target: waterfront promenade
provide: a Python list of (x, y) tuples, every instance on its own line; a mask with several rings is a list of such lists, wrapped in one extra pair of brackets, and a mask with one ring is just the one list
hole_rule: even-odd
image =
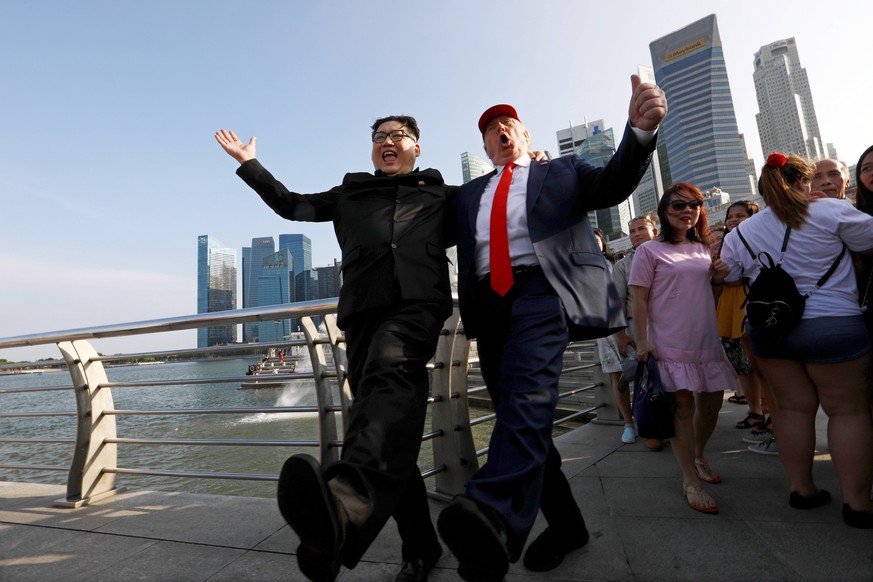
[[(832, 504), (805, 512), (789, 508), (787, 482), (777, 457), (750, 453), (733, 424), (742, 418), (745, 408), (726, 402), (708, 454), (711, 464), (723, 477), (723, 483), (707, 487), (718, 501), (721, 513), (714, 516), (694, 512), (683, 502), (679, 473), (670, 451), (647, 452), (640, 441), (631, 445), (620, 444), (620, 427), (590, 423), (557, 439), (566, 470), (593, 537), (585, 548), (570, 555), (558, 569), (543, 574), (526, 571), (519, 562), (510, 569), (507, 582), (543, 580), (568, 581), (873, 581), (873, 531), (854, 530), (841, 523), (839, 485), (828, 455), (824, 419), (820, 413), (816, 470), (817, 484), (835, 494)], [(0, 581), (59, 581), (301, 581), (293, 551), (298, 543), (270, 499), (137, 491), (130, 491), (77, 510), (56, 508), (51, 503), (64, 495), (63, 486), (0, 482)], [(399, 540), (391, 523), (354, 571), (342, 570), (339, 581), (390, 582), (399, 567)], [(429, 579), (435, 582), (457, 581), (455, 558), (445, 553)], [(435, 517), (443, 503), (431, 501)], [(535, 536), (543, 527), (541, 520), (533, 531)]]

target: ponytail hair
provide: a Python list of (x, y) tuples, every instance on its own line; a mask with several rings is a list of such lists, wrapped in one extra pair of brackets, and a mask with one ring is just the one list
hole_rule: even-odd
[(811, 162), (799, 156), (792, 154), (787, 157), (777, 152), (769, 156), (761, 174), (758, 184), (759, 191), (765, 202), (783, 224), (792, 228), (799, 228), (806, 222), (809, 212), (809, 199), (806, 193), (796, 187), (799, 181), (810, 181), (814, 174), (816, 168)]

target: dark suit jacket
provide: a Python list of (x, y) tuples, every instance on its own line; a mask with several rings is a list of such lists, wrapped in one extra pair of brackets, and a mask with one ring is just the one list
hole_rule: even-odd
[(449, 211), (458, 187), (445, 185), (439, 171), (428, 169), (399, 176), (363, 173), (347, 173), (342, 184), (325, 193), (301, 194), (290, 192), (254, 158), (241, 165), (237, 173), (279, 215), (289, 220), (317, 222), (332, 221), (341, 250), (343, 283), (340, 292), (337, 323), (342, 329), (349, 317), (375, 307), (383, 307), (402, 299), (441, 304), (446, 318), (451, 314), (451, 299), (446, 248), (454, 244), (454, 230)]
[[(626, 326), (619, 298), (587, 217), (587, 211), (611, 207), (628, 198), (646, 170), (656, 141), (642, 147), (628, 125), (616, 154), (605, 168), (596, 168), (576, 156), (561, 157), (547, 162), (532, 162), (527, 187), (527, 216), (530, 235), (538, 259), (546, 277), (561, 299), (568, 318), (571, 340), (589, 339), (608, 335)], [(477, 292), (474, 255), (476, 218), (481, 197), (486, 184), (495, 173), (491, 173), (461, 186), (458, 195), (456, 212), (458, 233), (459, 291), (461, 314), (468, 337), (476, 337), (487, 321), (482, 321), (476, 304), (483, 299)]]

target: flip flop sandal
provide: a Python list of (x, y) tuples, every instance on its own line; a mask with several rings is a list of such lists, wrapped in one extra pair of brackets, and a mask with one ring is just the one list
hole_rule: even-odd
[(744, 419), (736, 424), (736, 429), (750, 429), (761, 426), (766, 420), (764, 415), (756, 413), (750, 412)]
[(739, 394), (735, 393), (727, 399), (728, 401), (736, 404), (747, 405), (748, 403), (744, 395)]
[(768, 416), (764, 422), (755, 427), (751, 429), (752, 434), (760, 434), (766, 432), (772, 432), (772, 418)]
[(717, 473), (713, 471), (704, 458), (695, 459), (695, 473), (700, 480), (710, 484), (716, 484), (721, 483), (722, 479)]
[(719, 510), (714, 499), (709, 495), (701, 485), (685, 486), (683, 483), (683, 494), (689, 506), (693, 509), (700, 512), (712, 514), (717, 514)]

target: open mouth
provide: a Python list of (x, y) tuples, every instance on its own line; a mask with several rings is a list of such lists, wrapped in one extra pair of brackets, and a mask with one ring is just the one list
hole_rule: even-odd
[(398, 156), (396, 152), (391, 150), (390, 150), (383, 152), (382, 157), (383, 161), (392, 161), (396, 160)]
[(509, 143), (509, 139), (507, 135), (506, 134), (502, 134), (500, 137), (500, 143), (503, 145), (508, 145)]

